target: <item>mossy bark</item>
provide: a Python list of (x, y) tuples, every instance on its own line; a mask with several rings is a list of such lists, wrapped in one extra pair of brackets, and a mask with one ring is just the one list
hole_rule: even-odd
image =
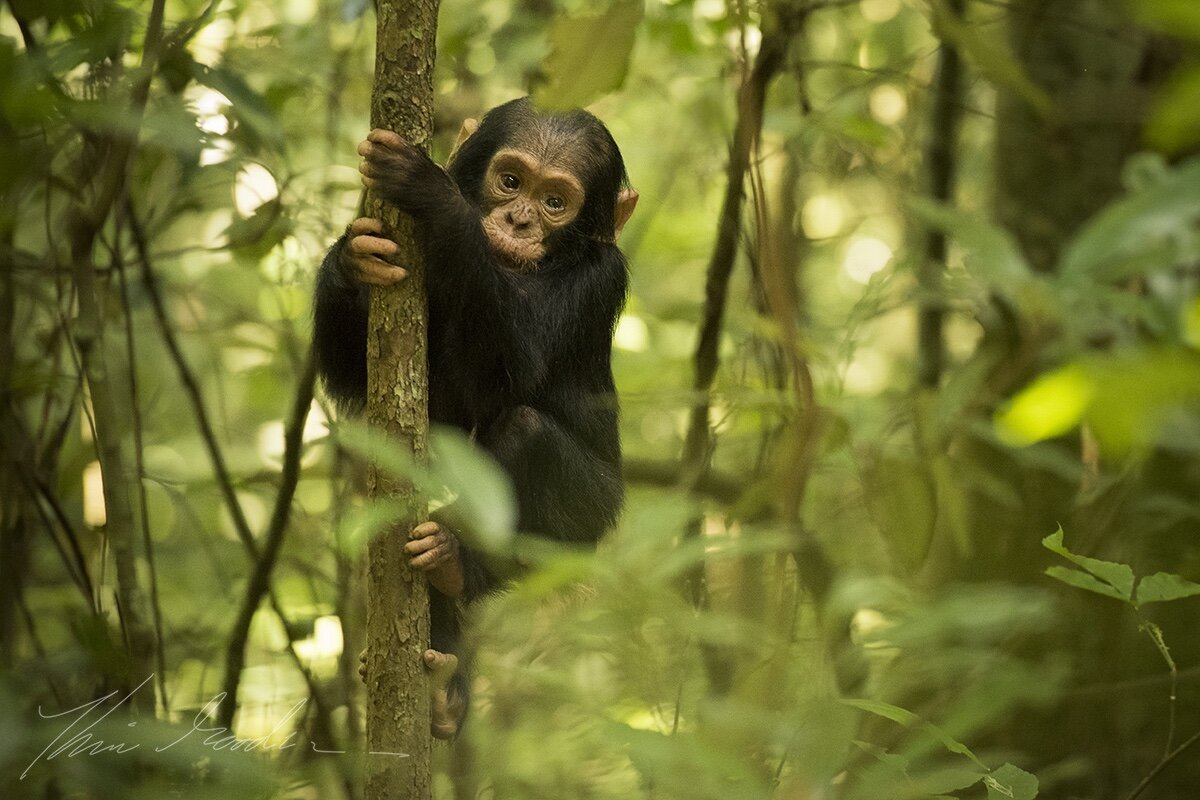
[[(429, 644), (429, 617), (426, 579), (408, 565), (402, 548), (421, 511), (411, 485), (370, 466), (367, 484), (371, 497), (402, 499), (407, 510), (391, 529), (377, 537), (368, 552), (367, 657), (367, 740), (369, 756), (366, 799), (430, 798), (430, 703), (422, 654)], [(427, 322), (424, 266), (411, 221), (373, 197), (368, 197), (368, 213), (381, 218), (402, 249), (402, 262), (410, 277), (396, 287), (372, 290), (367, 346), (368, 364), (367, 418), (370, 425), (424, 459), (428, 429), (427, 392)], [(377, 54), (371, 114), (371, 127), (393, 130), (419, 146), (427, 147), (432, 133), (432, 99), (438, 0), (379, 0), (377, 7)]]

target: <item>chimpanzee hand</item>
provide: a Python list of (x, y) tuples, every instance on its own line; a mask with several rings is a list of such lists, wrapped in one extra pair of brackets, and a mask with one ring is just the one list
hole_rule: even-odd
[(407, 270), (389, 263), (388, 259), (395, 257), (399, 251), (398, 244), (384, 236), (382, 221), (364, 217), (355, 220), (350, 226), (347, 240), (341, 251), (339, 265), (345, 275), (353, 280), (368, 284), (383, 286), (396, 284), (408, 276)]
[(410, 532), (410, 540), (403, 549), (410, 555), (410, 565), (425, 572), (430, 585), (448, 597), (457, 598), (463, 594), (465, 582), (459, 539), (448, 528), (434, 521), (427, 521), (419, 525)]
[(443, 188), (452, 188), (452, 184), (444, 171), (440, 168), (422, 151), (391, 131), (375, 128), (359, 146), (357, 151), (362, 157), (359, 168), (365, 186), (375, 191), (386, 201), (409, 213), (417, 212), (421, 205), (420, 201), (431, 192)]

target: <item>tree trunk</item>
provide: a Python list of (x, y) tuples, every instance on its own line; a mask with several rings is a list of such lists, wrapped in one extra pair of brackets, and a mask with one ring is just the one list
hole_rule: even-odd
[[(419, 521), (416, 497), (411, 486), (370, 465), (367, 485), (371, 498), (400, 498), (408, 510), (393, 528), (377, 537), (368, 551), (367, 666), (367, 739), (369, 758), (366, 799), (430, 798), (430, 703), (422, 655), (430, 640), (426, 578), (409, 567), (402, 549), (409, 531)], [(384, 206), (378, 198), (368, 197), (368, 212), (383, 219), (390, 234), (401, 246), (408, 279), (395, 287), (372, 290), (367, 346), (368, 368), (367, 417), (369, 424), (424, 459), (428, 432), (426, 312), (424, 267), (410, 218), (401, 219), (395, 209)], [(377, 58), (371, 114), (372, 127), (393, 130), (419, 146), (427, 147), (432, 134), (433, 80), (438, 0), (378, 0), (377, 7)]]
[(1033, 266), (1040, 271), (1052, 271), (1060, 249), (1082, 223), (1119, 192), (1121, 165), (1136, 148), (1150, 94), (1143, 75), (1150, 53), (1148, 34), (1132, 24), (1124, 0), (1065, 0), (1048, 4), (1041, 0), (1024, 0), (1011, 4), (1008, 38), (1024, 70), (1052, 98), (1054, 113), (1042, 115), (1011, 88), (1001, 86), (997, 97), (996, 190), (995, 206), (999, 221), (1016, 235)]

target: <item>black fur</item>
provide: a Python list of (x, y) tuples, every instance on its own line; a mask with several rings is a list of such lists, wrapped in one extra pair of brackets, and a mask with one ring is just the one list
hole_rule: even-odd
[[(627, 294), (627, 262), (613, 242), (617, 195), (627, 184), (622, 157), (606, 127), (586, 111), (549, 115), (536, 113), (527, 99), (510, 102), (487, 114), (444, 172), (414, 147), (388, 164), (388, 178), (377, 185), (383, 197), (414, 216), (426, 258), (429, 313), (430, 421), (467, 431), (503, 466), (515, 485), (521, 530), (566, 542), (593, 544), (616, 520), (622, 501), (618, 412), (610, 363), (612, 331)], [(531, 271), (515, 273), (490, 253), (482, 226), (482, 180), (493, 155), (505, 146), (565, 155), (585, 189), (585, 200), (578, 216), (548, 242), (547, 256)], [(365, 399), (367, 291), (345, 275), (339, 261), (348, 237), (341, 237), (328, 252), (316, 281), (315, 344), (326, 390), (344, 408), (360, 408)], [(434, 648), (455, 652), (452, 607), (433, 590)], [(498, 584), (476, 555), (463, 548), (467, 600), (474, 599)]]

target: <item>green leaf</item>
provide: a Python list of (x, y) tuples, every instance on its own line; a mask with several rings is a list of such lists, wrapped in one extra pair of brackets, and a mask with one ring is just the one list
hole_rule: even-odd
[(933, 485), (922, 466), (909, 459), (889, 457), (868, 460), (862, 471), (864, 493), (872, 518), (883, 534), (890, 551), (903, 568), (910, 571), (920, 568), (928, 553), (934, 534), (937, 511)]
[(1156, 28), (1168, 32), (1174, 37), (1195, 39), (1200, 40), (1200, 6), (1193, 0), (1138, 0), (1130, 5), (1139, 19)]
[(236, 217), (224, 231), (230, 249), (241, 251), (254, 259), (263, 257), (294, 232), (292, 222), (283, 212), (283, 205), (277, 197), (261, 204), (248, 218)]
[(1072, 586), (1123, 601), (1128, 601), (1129, 598), (1121, 594), (1117, 589), (1087, 573), (1082, 571), (1059, 566), (1050, 566), (1045, 571), (1046, 575)]
[(280, 151), (284, 144), (283, 128), (274, 111), (261, 94), (252, 89), (238, 74), (223, 67), (211, 67), (193, 62), (193, 76), (196, 81), (222, 94), (230, 103), (229, 115), (242, 124), (239, 133), (246, 134), (247, 143), (253, 149), (264, 143)]
[(337, 544), (339, 551), (344, 555), (352, 557), (364, 552), (370, 541), (386, 529), (404, 514), (404, 504), (391, 500), (381, 499), (350, 510), (341, 520), (338, 531)]
[(926, 225), (951, 235), (966, 251), (966, 267), (972, 275), (990, 284), (997, 284), (999, 289), (1010, 289), (1031, 279), (1032, 273), (1015, 239), (1005, 230), (974, 213), (924, 198), (915, 198), (910, 201), (910, 208)]
[[(1195, 255), (1198, 248), (1195, 226), (1200, 220), (1200, 159), (1192, 159), (1162, 181), (1113, 203), (1090, 220), (1067, 248), (1061, 260), (1058, 272), (1067, 281), (1113, 281), (1148, 271), (1169, 269)], [(1200, 83), (1198, 83), (1196, 100), (1200, 105)]]
[[(1132, 570), (1128, 565), (1105, 561), (1075, 554), (1068, 550), (1063, 543), (1064, 533), (1061, 525), (1056, 532), (1042, 540), (1043, 546), (1079, 566), (1109, 586), (1114, 592), (1097, 589), (1091, 586), (1080, 586), (1128, 602), (1132, 601), (1134, 575)], [(1056, 573), (1051, 576), (1073, 585), (1080, 585), (1060, 574)]]
[(453, 498), (452, 519), (458, 533), (466, 538), (470, 544), (486, 550), (497, 550), (511, 541), (517, 518), (515, 501), (507, 474), (485, 451), (475, 445), (459, 430), (442, 426), (432, 427), (429, 437), (429, 459), (427, 464), (418, 464), (411, 452), (362, 423), (343, 424), (339, 426), (338, 439), (345, 446), (392, 475), (410, 481), (423, 500), (445, 500), (448, 495)]
[(1004, 43), (1002, 38), (985, 34), (980, 27), (967, 21), (951, 10), (945, 0), (930, 0), (933, 12), (933, 24), (935, 32), (940, 39), (956, 46), (990, 81), (1015, 93), (1028, 103), (1043, 117), (1051, 117), (1055, 111), (1054, 102), (1047, 91), (1031, 78), (1016, 55)]
[(1136, 604), (1170, 601), (1200, 595), (1200, 584), (1194, 583), (1174, 574), (1159, 572), (1142, 578), (1139, 582), (1136, 591)]
[(1016, 767), (1010, 763), (1006, 763), (984, 778), (984, 782), (988, 792), (988, 800), (1033, 800), (1038, 796), (1039, 782), (1035, 776)]
[(495, 550), (506, 544), (511, 538), (517, 522), (516, 506), (510, 480), (499, 464), (457, 429), (436, 426), (431, 433), (430, 448), (436, 475), (441, 482), (457, 495), (454, 506), (455, 516), (463, 521), (476, 544), (487, 550)]
[(958, 741), (933, 724), (926, 721), (919, 716), (901, 707), (879, 701), (851, 698), (845, 698), (841, 702), (846, 705), (884, 718), (902, 725), (907, 728), (920, 728), (936, 738), (950, 752), (964, 756), (981, 767), (985, 766), (966, 745)]
[(643, 0), (617, 0), (604, 12), (598, 15), (575, 16), (561, 15), (557, 17), (549, 36), (551, 52), (545, 65), (547, 81), (534, 92), (535, 102), (545, 109), (562, 110), (585, 106), (600, 97), (619, 88), (625, 80), (638, 27), (644, 14)]
[(902, 755), (890, 753), (885, 749), (870, 743), (856, 740), (853, 744), (879, 761), (894, 770), (899, 774), (907, 777), (910, 761)]
[(1024, 446), (1065, 434), (1077, 426), (1090, 406), (1096, 393), (1094, 380), (1081, 365), (1072, 364), (1040, 376), (1017, 394), (1008, 405), (996, 414), (995, 423), (999, 437), (1015, 446)]
[(1087, 420), (1103, 451), (1110, 455), (1121, 456), (1132, 450), (1149, 448), (1154, 444), (1164, 424), (1176, 410), (1188, 407), (1200, 400), (1200, 357), (1196, 352), (1182, 348), (1157, 348), (1136, 350), (1098, 357), (1088, 367), (1096, 382), (1095, 400), (1087, 413)]
[(1184, 311), (1182, 325), (1183, 338), (1188, 345), (1194, 349), (1200, 350), (1200, 296), (1196, 296)]

